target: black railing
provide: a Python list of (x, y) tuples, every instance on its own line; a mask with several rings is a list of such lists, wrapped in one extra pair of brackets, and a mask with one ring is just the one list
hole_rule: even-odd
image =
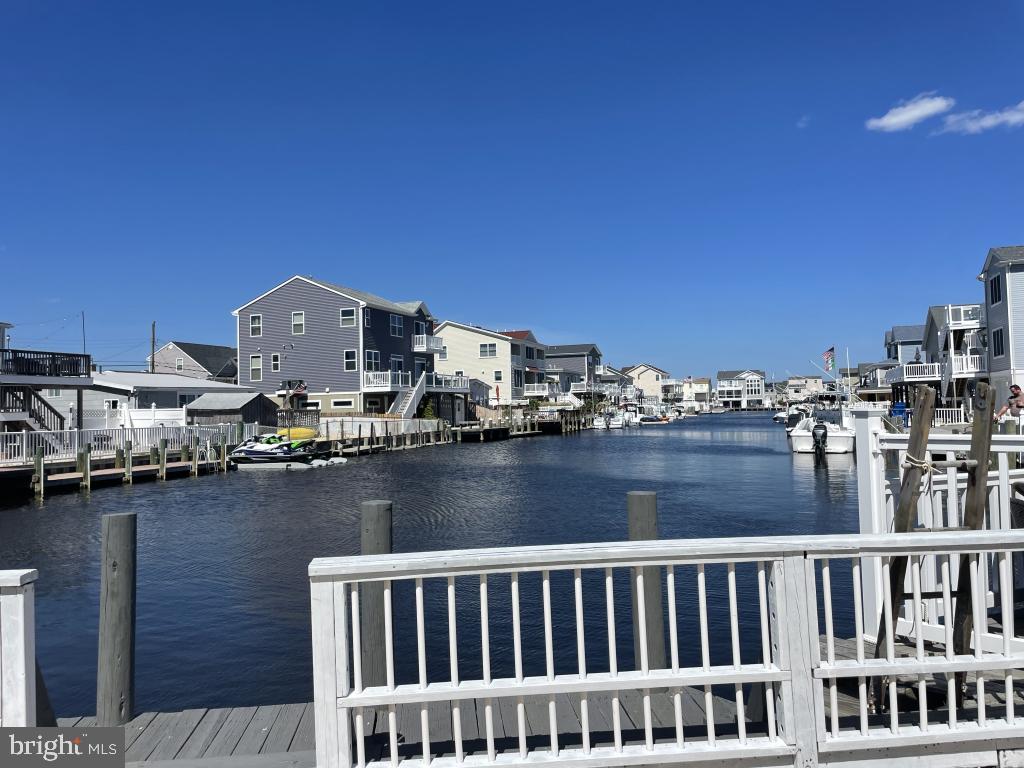
[(5, 387), (0, 387), (0, 412), (15, 413), (25, 413), (43, 429), (49, 431), (59, 431), (64, 429), (64, 416), (47, 401), (30, 387)]
[(0, 349), (0, 373), (10, 375), (61, 377), (66, 376), (88, 376), (91, 372), (91, 359), (89, 355), (69, 353), (11, 349)]

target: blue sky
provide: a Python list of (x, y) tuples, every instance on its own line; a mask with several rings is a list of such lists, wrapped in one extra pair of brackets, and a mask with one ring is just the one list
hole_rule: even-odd
[(423, 298), (437, 316), (499, 328), (530, 327), (547, 343), (595, 341), (614, 365), (647, 360), (681, 375), (713, 375), (716, 368), (761, 367), (780, 375), (809, 371), (824, 349), (849, 347), (854, 362), (879, 358), (883, 330), (891, 324), (922, 322), (928, 304), (981, 300), (976, 275), (990, 246), (1023, 243), (1024, 81), (1019, 51), (1024, 5), (1001, 2), (613, 3), (609, 2), (425, 3), (66, 3), (6, 0), (0, 9), (0, 318), (15, 322), (15, 345), (76, 349), (82, 343), (77, 312), (85, 310), (89, 351), (110, 368), (144, 360), (153, 319), (160, 339), (232, 343), (233, 309), (291, 274), (309, 274), (399, 299)]

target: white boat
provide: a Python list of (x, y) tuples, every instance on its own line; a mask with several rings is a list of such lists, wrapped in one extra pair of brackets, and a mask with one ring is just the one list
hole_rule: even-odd
[(593, 429), (604, 430), (608, 429), (608, 420), (606, 416), (602, 415), (599, 415), (594, 418), (592, 425)]
[(816, 420), (809, 417), (800, 421), (790, 433), (791, 446), (793, 453), (814, 453), (818, 451), (828, 454), (846, 454), (854, 452), (855, 438), (854, 430), (834, 424)]
[(624, 419), (620, 416), (614, 416), (609, 418), (607, 423), (607, 427), (609, 430), (614, 429), (622, 429), (624, 426)]

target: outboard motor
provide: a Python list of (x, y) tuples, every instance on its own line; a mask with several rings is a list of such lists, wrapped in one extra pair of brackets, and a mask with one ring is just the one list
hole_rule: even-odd
[(824, 422), (819, 420), (813, 427), (811, 431), (812, 433), (813, 445), (815, 454), (822, 455), (826, 453), (828, 431)]

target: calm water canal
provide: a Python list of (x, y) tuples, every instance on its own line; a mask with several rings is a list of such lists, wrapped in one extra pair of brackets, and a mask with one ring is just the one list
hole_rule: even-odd
[[(218, 476), (52, 497), (44, 502), (0, 506), (0, 568), (33, 567), (40, 571), (37, 593), (38, 656), (58, 715), (94, 712), (98, 591), (99, 520), (104, 513), (134, 510), (139, 514), (136, 702), (139, 710), (248, 705), (312, 700), (307, 565), (313, 557), (358, 553), (358, 501), (379, 497), (396, 501), (394, 543), (397, 551), (621, 540), (627, 538), (625, 495), (628, 490), (657, 490), (662, 538), (854, 532), (857, 525), (855, 464), (850, 456), (833, 456), (817, 467), (812, 457), (791, 455), (783, 429), (764, 414), (704, 416), (660, 427), (426, 449), (350, 461), (346, 466), (308, 473)], [(576, 650), (569, 584), (555, 581), (556, 606), (563, 605), (555, 631), (559, 672), (574, 669)], [(729, 646), (722, 581), (709, 574), (715, 652)], [(598, 580), (588, 579), (587, 631), (603, 631), (603, 598)], [(621, 654), (632, 656), (626, 578), (618, 586)], [(492, 603), (492, 638), (502, 638), (507, 582), (495, 581)], [(465, 676), (475, 670), (472, 624), (459, 625)], [(438, 629), (430, 674), (447, 674), (446, 637)], [(524, 623), (536, 608), (539, 587), (524, 580)], [(472, 616), (474, 585), (460, 585), (459, 607)], [(544, 661), (536, 641), (526, 648), (528, 674)], [(396, 588), (396, 623), (408, 621), (405, 596)], [(399, 649), (401, 677), (413, 673), (415, 658)], [(681, 609), (686, 616), (692, 588), (681, 578)], [(432, 608), (442, 608), (442, 588), (427, 594)], [(758, 638), (746, 636), (743, 654), (756, 653)], [(601, 669), (600, 648), (594, 648), (593, 670)], [(751, 594), (741, 594), (741, 604), (749, 607)]]

